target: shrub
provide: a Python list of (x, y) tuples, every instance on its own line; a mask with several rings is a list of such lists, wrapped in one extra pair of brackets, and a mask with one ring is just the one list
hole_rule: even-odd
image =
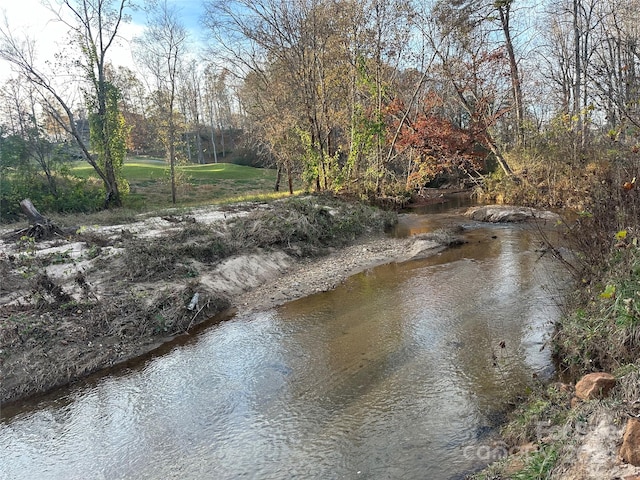
[(5, 222), (17, 221), (21, 216), (20, 201), (26, 198), (30, 199), (42, 214), (55, 213), (89, 213), (98, 210), (103, 203), (104, 195), (100, 189), (88, 180), (79, 179), (69, 176), (57, 176), (57, 190), (54, 196), (46, 187), (44, 179), (38, 176), (27, 178), (20, 178), (12, 177), (0, 179), (0, 221)]

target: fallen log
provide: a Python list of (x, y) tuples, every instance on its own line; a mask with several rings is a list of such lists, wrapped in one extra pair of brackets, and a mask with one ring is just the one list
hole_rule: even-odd
[(46, 240), (57, 236), (64, 237), (65, 233), (49, 219), (40, 214), (29, 198), (25, 199), (20, 202), (20, 207), (29, 220), (30, 227), (21, 229), (8, 234), (6, 238), (11, 239), (21, 238), (25, 236), (38, 240)]

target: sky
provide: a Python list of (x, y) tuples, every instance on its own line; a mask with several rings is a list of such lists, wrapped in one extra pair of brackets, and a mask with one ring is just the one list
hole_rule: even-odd
[[(42, 0), (0, 0), (0, 21), (4, 25), (6, 17), (10, 30), (19, 35), (26, 35), (35, 39), (38, 55), (38, 61), (53, 60), (54, 54), (68, 45), (67, 28), (59, 22), (52, 21), (53, 14), (42, 4)], [(127, 66), (133, 69), (134, 63), (131, 52), (131, 41), (142, 34), (144, 28), (145, 14), (141, 9), (135, 12), (129, 12), (132, 17), (132, 21), (121, 26), (119, 44), (114, 46), (109, 55), (110, 61), (117, 65)], [(202, 0), (168, 0), (168, 3), (178, 9), (182, 23), (189, 31), (194, 42), (200, 42), (203, 37), (203, 32), (199, 25), (202, 8)], [(10, 77), (10, 67), (0, 59), (0, 83)]]

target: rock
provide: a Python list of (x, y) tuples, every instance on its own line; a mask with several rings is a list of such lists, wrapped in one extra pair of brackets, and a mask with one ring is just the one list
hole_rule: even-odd
[(623, 443), (620, 449), (620, 455), (624, 461), (635, 466), (640, 466), (640, 419), (632, 418), (628, 420), (623, 439)]
[(493, 223), (504, 222), (521, 222), (534, 219), (551, 220), (557, 221), (560, 217), (555, 213), (547, 211), (542, 211), (531, 208), (506, 205), (487, 205), (489, 206), (473, 207), (468, 209), (464, 214), (473, 220)]
[(582, 400), (588, 400), (605, 397), (617, 381), (614, 376), (608, 373), (602, 372), (586, 374), (575, 386), (575, 396)]
[(604, 409), (600, 409), (591, 416), (588, 421), (581, 425), (576, 423), (574, 432), (563, 432), (562, 441), (570, 454), (565, 461), (558, 462), (553, 477), (564, 480), (611, 480), (622, 477), (622, 470), (626, 474), (635, 472), (629, 471), (629, 465), (621, 465), (617, 454), (624, 427), (616, 425), (616, 415)]

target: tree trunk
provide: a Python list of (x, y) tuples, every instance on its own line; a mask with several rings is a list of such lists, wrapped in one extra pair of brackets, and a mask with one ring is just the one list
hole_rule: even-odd
[(218, 160), (217, 147), (215, 141), (215, 137), (213, 131), (212, 132), (212, 141), (213, 155), (214, 163), (218, 164)]
[(198, 164), (204, 164), (204, 156), (202, 144), (202, 139), (201, 137), (199, 127), (196, 132), (196, 143), (198, 159)]
[[(225, 158), (225, 154), (226, 150), (225, 143), (224, 130), (221, 125), (220, 127), (219, 125), (220, 135), (221, 153), (221, 157), (224, 158)], [(217, 164), (217, 159), (216, 162)]]
[(582, 74), (581, 63), (581, 56), (580, 25), (579, 19), (580, 9), (580, 0), (573, 0), (573, 23), (574, 45), (574, 57), (575, 67), (573, 89), (573, 114), (577, 120), (575, 131), (575, 135), (573, 148), (574, 162), (578, 157), (578, 152), (581, 141), (579, 137), (582, 131), (582, 117), (580, 109), (581, 89), (581, 78)]
[(189, 139), (189, 132), (185, 133), (185, 141), (187, 149), (187, 155), (188, 163), (191, 164), (192, 162), (191, 143), (191, 142)]
[(30, 199), (25, 199), (20, 202), (20, 206), (23, 212), (28, 218), (31, 225), (50, 223), (48, 219), (41, 215), (35, 207)]
[(487, 144), (494, 155), (499, 165), (505, 174), (509, 177), (516, 179), (510, 167), (495, 144), (492, 139), (487, 139)]
[(287, 166), (288, 186), (290, 195), (293, 195), (294, 192), (293, 187), (293, 179), (292, 170), (290, 162), (289, 163), (288, 161)]
[(104, 208), (107, 209), (111, 207), (122, 207), (122, 199), (120, 195), (118, 187), (114, 169), (112, 165), (106, 165), (105, 167), (106, 181), (104, 182), (106, 191), (105, 195), (105, 199)]
[(169, 152), (170, 160), (170, 168), (171, 188), (172, 202), (175, 206), (176, 202), (176, 189), (175, 166), (175, 148), (172, 141), (170, 148), (170, 154)]
[(277, 165), (277, 173), (275, 185), (274, 190), (275, 192), (279, 192), (281, 177), (282, 166), (279, 162)]
[(20, 202), (20, 206), (23, 212), (29, 218), (30, 227), (16, 231), (8, 235), (8, 238), (19, 238), (25, 236), (31, 237), (36, 240), (41, 240), (48, 239), (54, 236), (63, 236), (64, 232), (47, 218), (40, 214), (29, 198), (25, 199)]
[(505, 43), (507, 50), (510, 68), (512, 92), (516, 116), (515, 128), (516, 132), (516, 142), (520, 147), (524, 142), (524, 111), (521, 86), (518, 67), (513, 46), (510, 29), (510, 13), (511, 1), (505, 2), (504, 6), (499, 6), (498, 10), (505, 38)]

